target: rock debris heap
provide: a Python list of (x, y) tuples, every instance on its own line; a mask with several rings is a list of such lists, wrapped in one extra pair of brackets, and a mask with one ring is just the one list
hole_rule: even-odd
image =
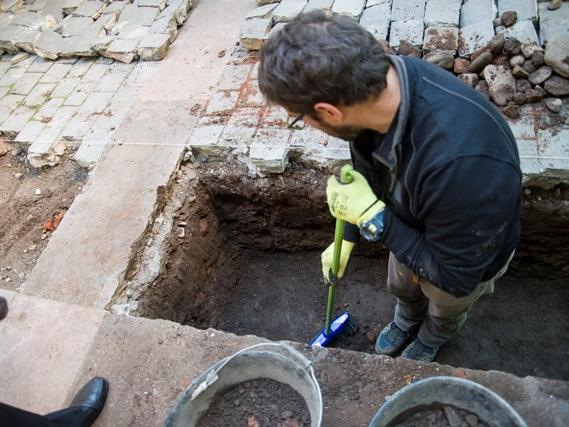
[(13, 54), (23, 51), (53, 60), (66, 57), (102, 55), (122, 62), (129, 63), (138, 58), (145, 60), (163, 60), (170, 45), (176, 38), (178, 26), (183, 24), (194, 0), (123, 0), (117, 1), (79, 0), (3, 0), (0, 3), (0, 51)]
[(519, 106), (527, 103), (542, 102), (554, 113), (560, 112), (563, 102), (561, 98), (569, 95), (569, 3), (558, 0), (547, 2), (532, 0), (323, 0), (257, 0), (258, 7), (247, 16), (241, 35), (241, 42), (249, 50), (259, 50), (268, 38), (299, 13), (317, 9), (323, 9), (350, 16), (371, 32), (387, 50), (403, 55), (418, 57), (452, 71), (462, 80), (501, 107), (504, 114), (511, 118), (519, 117)]

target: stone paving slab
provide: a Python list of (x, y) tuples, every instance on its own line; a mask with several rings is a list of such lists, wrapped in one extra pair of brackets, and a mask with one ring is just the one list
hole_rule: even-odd
[[(238, 35), (241, 21), (252, 5), (231, 0), (202, 0), (189, 18), (194, 22), (180, 33), (177, 41), (182, 48), (173, 51), (160, 65), (154, 78), (160, 90), (155, 93), (152, 81), (143, 88), (135, 108), (131, 108), (113, 136), (114, 144), (107, 147), (93, 170), (88, 186), (76, 198), (58, 229), (52, 236), (48, 245), (38, 260), (28, 280), (22, 287), (22, 292), (93, 307), (105, 307), (111, 300), (127, 267), (137, 243), (154, 211), (158, 198), (158, 189), (166, 186), (185, 149), (184, 143), (198, 119), (193, 111), (220, 76), (226, 60), (218, 58), (217, 51), (204, 53), (201, 47), (206, 40), (217, 39), (212, 45), (229, 46)], [(241, 19), (227, 21), (222, 32), (211, 24), (210, 16), (220, 9)], [(181, 91), (179, 80), (189, 81)], [(74, 259), (74, 268), (69, 269), (69, 259)], [(176, 93), (178, 98), (171, 99), (170, 93)], [(187, 57), (197, 59), (188, 62)]]
[(57, 302), (0, 289), (0, 294), (8, 299), (9, 314), (0, 324), (0, 364), (3, 374), (2, 386), (0, 390), (0, 401), (38, 413), (45, 413), (61, 409), (64, 405), (67, 391), (71, 389), (77, 372), (89, 350), (92, 341), (103, 319), (105, 311)]

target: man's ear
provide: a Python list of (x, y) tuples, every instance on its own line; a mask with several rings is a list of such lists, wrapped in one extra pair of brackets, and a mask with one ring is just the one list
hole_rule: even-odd
[(316, 112), (319, 119), (324, 122), (330, 125), (334, 126), (338, 126), (342, 124), (344, 119), (344, 115), (342, 111), (332, 104), (321, 102), (314, 105), (314, 109)]

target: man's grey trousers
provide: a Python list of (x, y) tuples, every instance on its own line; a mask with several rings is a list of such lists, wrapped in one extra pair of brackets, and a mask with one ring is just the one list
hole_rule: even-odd
[(480, 283), (472, 293), (464, 297), (457, 298), (441, 290), (425, 279), (419, 277), (397, 260), (394, 255), (390, 252), (388, 268), (387, 290), (393, 295), (397, 297), (394, 320), (396, 325), (402, 330), (407, 331), (418, 329), (418, 338), (424, 344), (431, 347), (439, 347), (457, 333), (466, 320), (468, 312), (472, 306), (482, 295), (493, 293), (495, 282), (506, 273), (513, 254), (503, 268), (490, 280)]

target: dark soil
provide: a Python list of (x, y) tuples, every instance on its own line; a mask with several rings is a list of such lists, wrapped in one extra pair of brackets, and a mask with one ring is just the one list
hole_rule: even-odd
[(403, 419), (389, 425), (393, 427), (453, 427), (457, 426), (484, 427), (488, 425), (479, 421), (477, 416), (466, 411), (454, 408), (449, 406), (424, 409), (407, 416)]
[(197, 424), (200, 427), (239, 426), (254, 427), (302, 427), (310, 425), (310, 415), (305, 402), (301, 395), (288, 385), (266, 378), (262, 378), (241, 383), (217, 395), (207, 411), (199, 420)]
[(63, 216), (87, 180), (87, 170), (71, 161), (63, 159), (61, 164), (54, 167), (40, 170), (32, 168), (27, 164), (25, 151), (16, 154), (8, 153), (0, 157), (0, 288), (15, 290), (28, 276), (46, 245), (53, 230), (44, 230), (44, 224), (50, 220), (54, 223), (54, 218)]
[[(569, 380), (569, 348), (563, 345), (569, 325), (569, 287), (563, 277), (556, 271), (544, 266), (522, 266), (514, 262), (511, 269), (498, 283), (494, 294), (482, 297), (473, 308), (463, 330), (440, 350), (436, 362), (474, 369), (507, 371), (520, 376), (531, 375)], [(278, 253), (249, 251), (240, 255), (237, 281), (225, 288), (225, 293), (215, 295), (217, 309), (204, 327), (208, 326), (242, 335), (253, 334), (276, 340), (281, 339), (306, 342), (323, 327), (327, 291), (322, 281), (319, 260), (320, 252)], [(392, 319), (395, 300), (385, 289), (387, 258), (382, 256), (370, 258), (355, 255), (350, 264), (346, 276), (338, 288), (336, 311), (347, 309), (358, 322), (359, 330), (355, 336), (343, 336), (331, 346), (371, 353), (380, 329)]]
[[(325, 172), (295, 167), (276, 178), (249, 178), (246, 172), (229, 163), (218, 166), (209, 165), (200, 175), (200, 184), (182, 192), (191, 194), (174, 219), (185, 224), (185, 239), (180, 239), (173, 231), (168, 257), (158, 279), (145, 288), (138, 301), (140, 315), (153, 318), (161, 318), (201, 328), (214, 328), (242, 335), (251, 334), (271, 339), (307, 342), (323, 328), (327, 290), (321, 277), (320, 253), (332, 240), (333, 224), (324, 200)], [(475, 304), (462, 331), (441, 349), (436, 359), (439, 363), (481, 370), (500, 370), (520, 376), (530, 375), (569, 380), (569, 347), (564, 345), (569, 324), (569, 285), (567, 256), (569, 252), (567, 187), (553, 187), (540, 193), (534, 189), (524, 203), (523, 237), (509, 271), (497, 284), (495, 293), (483, 297)], [(386, 291), (387, 251), (382, 246), (361, 243), (350, 262), (345, 279), (340, 283), (337, 294), (336, 312), (347, 309), (359, 323), (357, 335), (338, 338), (332, 346), (371, 353), (378, 333), (393, 317), (395, 299)]]

